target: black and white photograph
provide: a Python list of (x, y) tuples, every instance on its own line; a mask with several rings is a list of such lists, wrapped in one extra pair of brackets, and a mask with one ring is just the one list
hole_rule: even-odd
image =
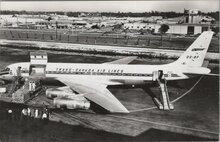
[(60, 1), (26, 0), (22, 1), (8, 0), (0, 0), (0, 142), (84, 142), (88, 141), (101, 142), (135, 142), (158, 141), (219, 141), (219, 0), (191, 0), (121, 1), (89, 1), (85, 0), (71, 1)]

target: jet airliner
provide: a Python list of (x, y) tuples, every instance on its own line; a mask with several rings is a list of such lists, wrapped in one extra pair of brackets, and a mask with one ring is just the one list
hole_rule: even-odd
[(123, 113), (130, 113), (124, 106), (107, 88), (108, 85), (139, 85), (154, 81), (159, 77), (157, 73), (159, 71), (163, 73), (163, 77), (168, 81), (173, 80), (177, 80), (188, 79), (195, 76), (202, 75), (207, 75), (210, 73), (210, 69), (202, 66), (210, 43), (213, 35), (213, 31), (204, 31), (177, 60), (171, 63), (162, 65), (140, 65), (128, 64), (136, 58), (132, 57), (129, 57), (110, 62), (99, 64), (75, 63), (52, 63), (48, 62), (44, 68), (30, 68), (31, 64), (30, 62), (25, 62), (17, 63), (9, 65), (6, 69), (1, 72), (1, 79), (6, 80), (11, 78), (16, 75), (18, 68), (20, 69), (20, 76), (24, 77), (28, 77), (34, 72), (39, 72), (45, 74), (40, 78), (43, 79), (56, 80), (61, 82), (76, 92), (83, 95), (85, 98), (97, 104), (110, 112)]

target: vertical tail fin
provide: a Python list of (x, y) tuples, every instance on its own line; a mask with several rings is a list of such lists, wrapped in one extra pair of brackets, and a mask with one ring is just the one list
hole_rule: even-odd
[(191, 45), (180, 57), (177, 61), (174, 62), (174, 64), (184, 65), (189, 66), (198, 67), (202, 66), (203, 62), (207, 52), (209, 46), (213, 35), (213, 32), (211, 31), (206, 31), (202, 33)]

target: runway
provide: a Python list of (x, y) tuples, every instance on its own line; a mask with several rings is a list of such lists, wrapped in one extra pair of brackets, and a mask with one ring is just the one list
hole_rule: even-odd
[[(144, 48), (126, 47), (125, 47), (117, 45), (112, 46), (102, 45), (96, 45), (80, 44), (53, 42), (48, 42), (30, 41), (14, 40), (10, 40), (0, 39), (0, 45), (3, 46), (11, 47), (24, 48), (29, 49), (27, 48), (34, 49), (47, 50), (68, 51), (76, 52), (81, 53), (92, 53), (94, 52), (104, 54), (119, 55), (140, 56), (144, 56), (148, 55), (148, 57), (167, 58), (178, 58), (185, 51), (180, 50), (164, 49)], [(205, 58), (210, 60), (214, 60), (215, 61), (219, 59), (218, 53), (208, 52)]]

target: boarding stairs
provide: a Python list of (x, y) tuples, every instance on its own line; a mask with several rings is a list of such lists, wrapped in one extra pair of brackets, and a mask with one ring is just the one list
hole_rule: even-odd
[(170, 101), (168, 92), (166, 83), (167, 83), (165, 79), (165, 78), (161, 79), (157, 79), (157, 81), (159, 85), (160, 91), (161, 89), (161, 93), (160, 97), (161, 103), (163, 107), (159, 107), (159, 109), (162, 108), (164, 110), (170, 110), (174, 109), (174, 107)]
[(9, 89), (8, 90), (9, 94), (8, 92), (9, 96), (10, 98), (12, 94), (20, 87), (20, 83), (19, 83), (21, 79), (21, 77), (19, 76), (14, 76), (12, 80), (12, 83)]

